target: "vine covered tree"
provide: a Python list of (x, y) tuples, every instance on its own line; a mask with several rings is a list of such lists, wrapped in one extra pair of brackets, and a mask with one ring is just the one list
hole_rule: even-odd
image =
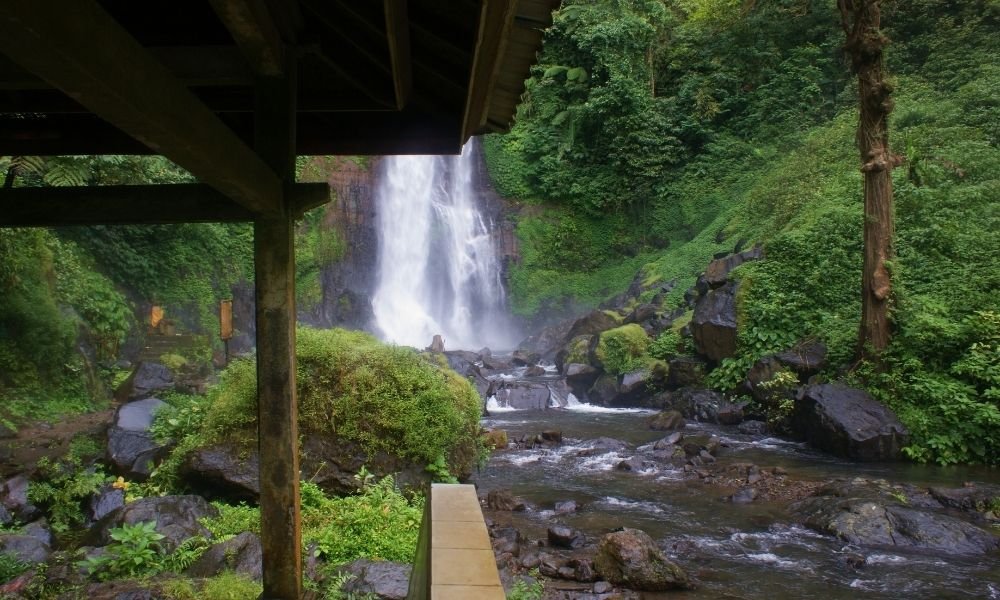
[(851, 61), (853, 72), (857, 75), (860, 111), (857, 133), (857, 141), (862, 163), (864, 201), (862, 297), (862, 313), (858, 344), (859, 357), (877, 359), (888, 346), (891, 336), (889, 315), (892, 286), (890, 263), (893, 257), (894, 215), (891, 170), (902, 162), (902, 158), (892, 153), (889, 143), (888, 118), (893, 108), (892, 86), (887, 80), (883, 51), (889, 40), (880, 30), (881, 0), (837, 0), (846, 39), (845, 50)]

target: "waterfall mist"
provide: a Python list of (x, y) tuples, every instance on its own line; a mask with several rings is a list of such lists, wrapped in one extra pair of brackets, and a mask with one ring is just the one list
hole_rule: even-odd
[(443, 336), (446, 348), (476, 350), (484, 346), (499, 349), (511, 349), (518, 341), (510, 323), (493, 236), (493, 225), (479, 210), (475, 193), (475, 167), (474, 140), (465, 145), (461, 156), (392, 156), (385, 160), (376, 195), (378, 237), (379, 241), (378, 270), (373, 306), (377, 326), (386, 341), (420, 348), (429, 345), (435, 333)]

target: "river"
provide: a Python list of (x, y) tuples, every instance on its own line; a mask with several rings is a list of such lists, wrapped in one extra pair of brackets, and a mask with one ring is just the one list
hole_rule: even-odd
[[(964, 557), (856, 547), (796, 524), (782, 502), (736, 504), (726, 500), (728, 490), (687, 477), (679, 467), (665, 466), (627, 473), (614, 467), (631, 452), (612, 452), (586, 457), (575, 456), (588, 440), (604, 436), (628, 442), (633, 448), (662, 438), (665, 433), (649, 430), (643, 421), (650, 411), (605, 409), (578, 404), (567, 410), (521, 411), (492, 411), (483, 426), (506, 430), (512, 439), (553, 429), (563, 432), (563, 444), (557, 447), (496, 451), (474, 480), (481, 496), (504, 487), (529, 502), (530, 509), (519, 513), (499, 513), (493, 518), (507, 520), (529, 539), (546, 539), (546, 529), (555, 522), (579, 529), (593, 541), (616, 527), (634, 527), (649, 533), (669, 556), (698, 581), (697, 590), (647, 595), (642, 598), (813, 598), (836, 599), (873, 598), (1000, 598), (1000, 555)], [(783, 467), (789, 479), (819, 482), (837, 477), (883, 478), (893, 482), (957, 487), (968, 481), (998, 484), (1000, 475), (996, 470), (966, 467), (940, 467), (909, 464), (863, 464), (841, 461), (786, 440), (737, 433), (736, 428), (689, 423), (684, 432), (701, 431), (717, 434), (724, 442), (718, 453), (719, 466), (750, 462), (763, 467)], [(572, 499), (582, 507), (575, 513), (556, 516), (553, 503)], [(860, 555), (866, 559), (863, 568), (851, 567), (847, 558)]]

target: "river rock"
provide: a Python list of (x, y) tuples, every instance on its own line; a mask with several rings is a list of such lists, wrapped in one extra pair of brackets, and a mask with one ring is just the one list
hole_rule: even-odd
[(554, 506), (554, 510), (556, 514), (569, 514), (577, 512), (578, 508), (578, 503), (572, 500), (556, 502)]
[(25, 475), (17, 475), (4, 481), (0, 488), (0, 501), (8, 512), (21, 522), (29, 522), (41, 516), (41, 511), (28, 500), (27, 494), (29, 481)]
[(260, 539), (256, 534), (249, 532), (244, 532), (228, 540), (213, 545), (209, 548), (187, 569), (186, 574), (191, 577), (204, 578), (215, 576), (225, 571), (232, 571), (256, 581), (260, 581), (262, 577), (262, 547)]
[(619, 389), (617, 377), (606, 373), (599, 377), (587, 392), (587, 398), (593, 403), (605, 406), (611, 406), (619, 394)]
[(652, 371), (648, 369), (642, 369), (635, 371), (623, 374), (619, 383), (618, 394), (612, 401), (615, 406), (619, 406), (640, 404), (651, 395), (655, 385)]
[(586, 544), (586, 539), (583, 533), (578, 530), (563, 526), (552, 526), (547, 529), (547, 539), (550, 546), (561, 548), (572, 549), (580, 548)]
[(629, 445), (623, 441), (607, 437), (602, 437), (582, 442), (580, 445), (581, 450), (576, 453), (577, 457), (586, 457), (615, 452), (622, 452), (628, 449)]
[(739, 424), (743, 418), (743, 403), (737, 404), (730, 402), (721, 394), (712, 390), (691, 388), (682, 388), (671, 393), (669, 402), (672, 407), (680, 412), (687, 418), (695, 421), (729, 425)]
[(966, 486), (959, 488), (932, 487), (928, 490), (931, 496), (944, 507), (968, 511), (983, 512), (992, 511), (1000, 518), (1000, 485), (978, 484), (966, 484)]
[(154, 465), (165, 457), (169, 450), (169, 445), (156, 441), (150, 431), (156, 413), (167, 404), (156, 398), (147, 398), (122, 405), (116, 412), (112, 426), (108, 428), (108, 438), (107, 453), (108, 459), (116, 472), (134, 479), (145, 479), (151, 472)]
[(338, 568), (339, 572), (354, 575), (343, 587), (342, 591), (350, 595), (360, 597), (370, 594), (381, 600), (405, 600), (408, 594), (409, 580), (412, 569), (411, 565), (387, 561), (374, 561), (366, 559), (359, 559)]
[(835, 536), (850, 543), (865, 546), (890, 547), (955, 554), (981, 554), (993, 551), (1000, 547), (1000, 537), (956, 517), (939, 512), (906, 506), (861, 493), (860, 496), (850, 495), (835, 496), (825, 495), (811, 497), (792, 505), (790, 511), (812, 529)]
[(115, 510), (125, 505), (125, 497), (124, 490), (107, 485), (102, 488), (99, 492), (91, 497), (88, 503), (87, 514), (88, 519), (93, 522), (98, 521)]
[(593, 335), (598, 334), (604, 331), (618, 327), (620, 324), (617, 320), (603, 311), (599, 310), (594, 310), (589, 313), (575, 320), (565, 338), (566, 340), (583, 335)]
[(796, 399), (791, 421), (794, 432), (817, 448), (842, 457), (863, 461), (894, 460), (900, 457), (901, 449), (908, 443), (909, 433), (891, 410), (875, 400), (865, 391), (834, 384), (822, 384), (804, 387)]
[(509, 362), (497, 357), (491, 356), (483, 356), (481, 359), (483, 366), (491, 371), (497, 372), (510, 370), (512, 366)]
[(766, 422), (755, 420), (748, 420), (739, 424), (737, 428), (740, 433), (747, 435), (763, 435), (767, 433), (768, 427)]
[(129, 376), (115, 391), (114, 395), (119, 404), (149, 398), (160, 392), (172, 390), (174, 386), (174, 377), (169, 368), (157, 362), (145, 361), (139, 363)]
[(46, 519), (44, 517), (24, 526), (21, 531), (22, 535), (33, 537), (45, 544), (51, 547), (55, 541), (52, 531)]
[(778, 362), (794, 371), (802, 377), (807, 377), (816, 373), (827, 366), (827, 347), (817, 339), (806, 339), (797, 343), (791, 348), (773, 356)]
[(710, 291), (698, 300), (690, 325), (697, 352), (713, 361), (720, 361), (725, 358), (735, 356), (737, 328), (735, 295), (738, 287), (737, 282), (730, 282), (719, 288)]
[(587, 393), (601, 374), (600, 370), (588, 364), (576, 363), (571, 363), (564, 366), (563, 371), (567, 385), (569, 386), (573, 394), (580, 398), (588, 398)]
[(125, 524), (132, 525), (143, 522), (155, 522), (157, 532), (165, 536), (160, 542), (165, 551), (172, 552), (185, 540), (196, 535), (210, 537), (211, 533), (198, 521), (202, 518), (218, 516), (218, 510), (200, 496), (185, 495), (144, 498), (123, 506), (106, 516), (89, 531), (84, 540), (91, 545), (103, 546), (112, 542), (110, 531)]
[(700, 357), (683, 355), (671, 358), (668, 363), (669, 369), (667, 384), (670, 388), (678, 388), (690, 386), (700, 386), (703, 382), (708, 367), (706, 359)]
[(51, 553), (50, 546), (36, 537), (28, 535), (18, 534), (0, 534), (0, 553), (8, 554), (23, 562), (36, 564), (45, 562)]
[(594, 563), (597, 574), (611, 583), (632, 589), (646, 591), (658, 591), (689, 588), (691, 584), (687, 575), (680, 567), (668, 560), (646, 532), (637, 529), (625, 528), (620, 531), (607, 534), (600, 541)]
[(535, 352), (530, 352), (523, 350), (515, 350), (511, 356), (511, 362), (514, 366), (523, 367), (535, 365), (541, 358), (539, 354)]
[(708, 288), (713, 289), (717, 288), (723, 285), (727, 282), (729, 274), (734, 268), (746, 262), (754, 260), (758, 260), (763, 257), (763, 248), (759, 244), (750, 249), (713, 260), (706, 268), (705, 272), (701, 275), (700, 279)]
[(486, 505), (490, 509), (498, 511), (522, 511), (526, 510), (526, 504), (523, 499), (515, 496), (510, 490), (502, 489), (493, 490), (488, 493)]
[(502, 429), (491, 429), (483, 432), (483, 436), (486, 446), (495, 449), (503, 449), (507, 448), (509, 442), (507, 432)]
[(686, 422), (683, 416), (679, 411), (673, 410), (666, 410), (650, 416), (646, 420), (649, 428), (655, 431), (667, 431), (685, 428)]
[(546, 383), (538, 382), (513, 381), (505, 382), (499, 386), (494, 395), (499, 406), (513, 408), (521, 410), (544, 410), (549, 408), (549, 403), (552, 392)]
[(194, 490), (211, 489), (216, 496), (238, 501), (244, 500), (255, 501), (259, 495), (259, 456), (255, 450), (243, 455), (239, 450), (227, 445), (220, 444), (197, 449), (189, 454), (182, 465), (179, 473)]

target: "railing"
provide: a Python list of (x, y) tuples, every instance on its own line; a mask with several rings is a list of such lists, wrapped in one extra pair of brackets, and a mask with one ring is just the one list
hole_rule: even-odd
[(433, 484), (425, 506), (415, 561), (409, 584), (408, 600), (505, 600), (505, 595), (498, 576), (494, 555), (474, 486), (451, 484)]

